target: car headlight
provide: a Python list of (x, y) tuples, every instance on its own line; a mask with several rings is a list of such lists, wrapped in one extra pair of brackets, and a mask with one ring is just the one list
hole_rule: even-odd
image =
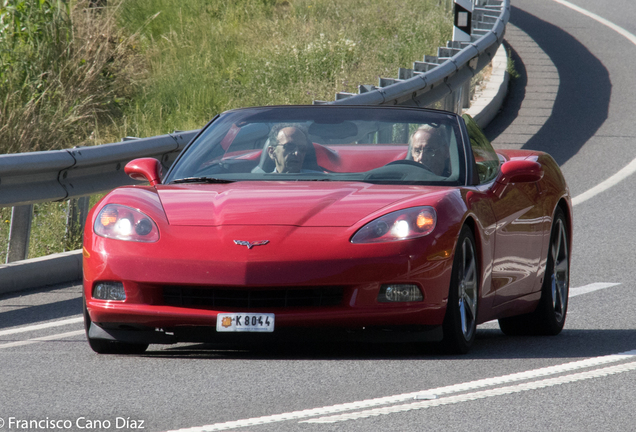
[(356, 232), (351, 239), (351, 243), (372, 243), (405, 240), (425, 236), (432, 232), (436, 225), (436, 214), (435, 209), (429, 206), (420, 206), (401, 210), (390, 213), (374, 220), (368, 223)]
[(146, 242), (155, 242), (159, 240), (159, 231), (154, 221), (142, 212), (126, 206), (115, 204), (108, 204), (99, 212), (94, 225), (94, 232), (98, 235), (103, 237), (127, 241)]

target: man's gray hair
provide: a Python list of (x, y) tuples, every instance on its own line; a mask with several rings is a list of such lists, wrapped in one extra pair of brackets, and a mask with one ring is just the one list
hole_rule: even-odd
[(281, 130), (288, 127), (292, 127), (298, 130), (303, 134), (305, 138), (307, 143), (311, 143), (307, 129), (303, 124), (295, 123), (280, 123), (272, 127), (269, 134), (269, 142), (268, 147), (272, 147), (279, 144), (278, 140), (278, 136)]
[(415, 135), (421, 132), (428, 132), (431, 136), (439, 138), (441, 142), (447, 146), (449, 145), (448, 141), (446, 138), (444, 131), (441, 127), (437, 126), (437, 127), (430, 124), (423, 124), (417, 128), (409, 138), (409, 148), (411, 147), (413, 138)]

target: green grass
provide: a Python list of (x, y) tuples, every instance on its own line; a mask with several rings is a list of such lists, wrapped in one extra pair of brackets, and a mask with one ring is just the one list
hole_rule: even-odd
[[(61, 202), (50, 202), (35, 204), (33, 214), (28, 258), (34, 258), (60, 252), (81, 249), (82, 245), (82, 233), (78, 231), (68, 233), (66, 223), (69, 200)], [(7, 258), (11, 216), (11, 208), (0, 208), (0, 265), (5, 263)], [(105, 194), (98, 194), (90, 197), (90, 206), (94, 205)]]
[(150, 136), (178, 129), (185, 130), (199, 128), (217, 113), (234, 107), (283, 104), (310, 104), (314, 100), (333, 100), (337, 91), (356, 92), (358, 84), (377, 84), (379, 76), (397, 77), (397, 67), (410, 67), (413, 61), (422, 59), (424, 54), (434, 54), (438, 46), (450, 38), (452, 29), (451, 15), (434, 0), (409, 1), (405, 0), (247, 0), (228, 2), (224, 0), (184, 0), (180, 2), (165, 0), (149, 0), (124, 2), (120, 23), (130, 32), (139, 31), (139, 39), (146, 55), (149, 76), (140, 94), (130, 104), (120, 128), (120, 135)]
[(507, 71), (510, 76), (510, 78), (514, 79), (518, 79), (521, 76), (517, 70), (516, 71), (515, 63), (512, 57), (512, 53), (510, 49), (508, 49), (507, 56), (508, 60), (507, 61)]
[(135, 79), (142, 73), (137, 65), (144, 63), (137, 58), (134, 48), (135, 34), (126, 35), (115, 23), (120, 11), (117, 7), (102, 9), (90, 7), (89, 0), (67, 2), (60, 0), (3, 0), (0, 4), (0, 137), (0, 153), (9, 153), (68, 148), (78, 145), (94, 144), (101, 127), (115, 123), (122, 114), (123, 102), (137, 92)]
[[(143, 137), (200, 128), (217, 113), (234, 107), (282, 104), (309, 104), (315, 100), (333, 100), (337, 91), (357, 92), (358, 84), (377, 84), (379, 77), (396, 77), (398, 67), (409, 67), (426, 54), (431, 55), (452, 36), (452, 0), (145, 0), (109, 0), (107, 8), (89, 8), (88, 0), (65, 2), (58, 0), (4, 0), (0, 7), (0, 117), (0, 153), (32, 151), (114, 142), (127, 135)], [(82, 247), (78, 236), (65, 237), (66, 203), (35, 204), (29, 258)], [(10, 208), (0, 208), (0, 263), (5, 262), (9, 230)], [(16, 15), (23, 22), (33, 21), (29, 26), (14, 25)]]

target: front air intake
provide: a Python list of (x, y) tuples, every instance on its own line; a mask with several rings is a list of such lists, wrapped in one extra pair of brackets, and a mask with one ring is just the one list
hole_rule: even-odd
[(218, 308), (237, 308), (246, 310), (269, 308), (304, 308), (337, 306), (341, 304), (344, 291), (344, 287), (300, 287), (264, 289), (247, 289), (224, 287), (199, 287), (177, 286), (163, 286), (163, 297), (165, 305), (193, 308), (211, 309)]

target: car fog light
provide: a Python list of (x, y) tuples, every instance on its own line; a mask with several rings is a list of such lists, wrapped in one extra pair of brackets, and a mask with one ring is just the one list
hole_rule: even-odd
[(383, 285), (378, 296), (378, 302), (408, 302), (423, 301), (423, 294), (417, 285), (405, 284), (393, 284), (389, 285)]
[(92, 296), (96, 299), (107, 300), (111, 300), (122, 301), (126, 299), (125, 291), (122, 282), (99, 282), (94, 286)]

